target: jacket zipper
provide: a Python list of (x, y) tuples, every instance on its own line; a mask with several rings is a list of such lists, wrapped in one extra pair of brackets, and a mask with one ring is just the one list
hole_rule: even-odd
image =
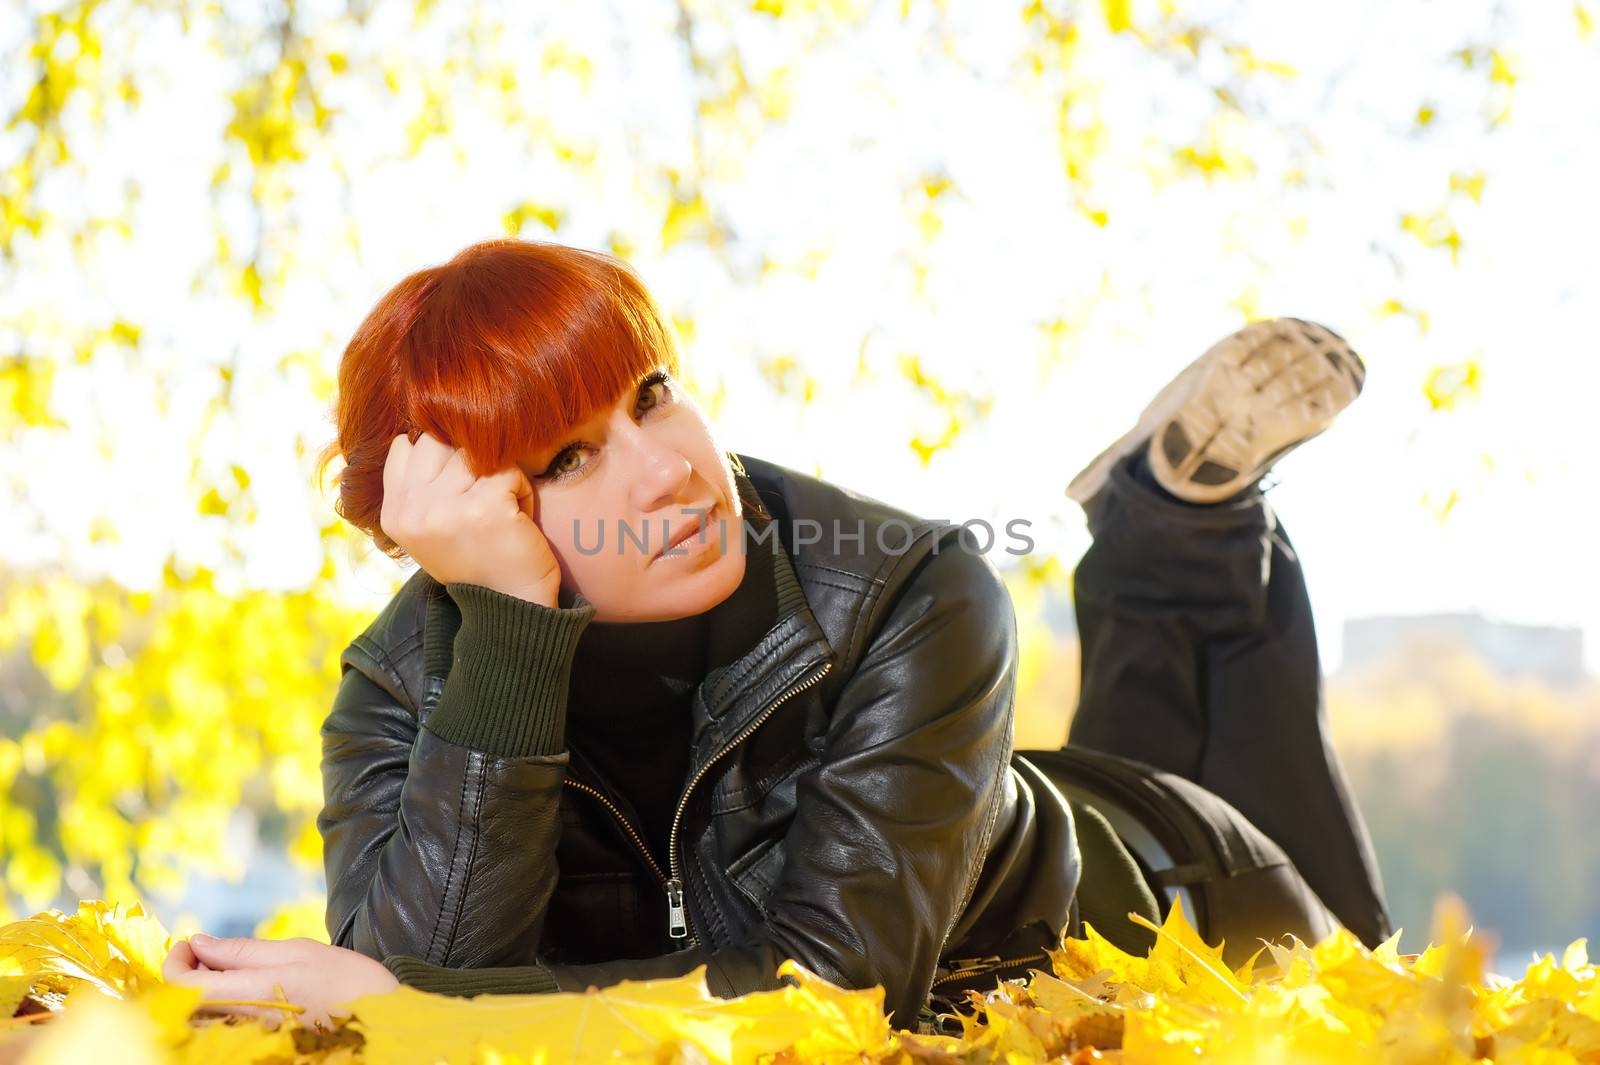
[(597, 789), (585, 784), (566, 778), (564, 784), (594, 797), (610, 811), (635, 845), (657, 879), (665, 886), (667, 882), (667, 878), (644, 843), (639, 833), (618, 807), (608, 799)]
[(1036, 954), (1016, 959), (1001, 959), (997, 956), (977, 959), (963, 959), (951, 962), (952, 971), (934, 980), (929, 987), (937, 988), (942, 985), (979, 976), (1029, 962), (1046, 960), (1049, 956), (1044, 951)]
[(806, 679), (803, 683), (784, 692), (701, 766), (690, 780), (679, 800), (669, 831), (669, 864), (671, 876), (665, 883), (668, 900), (669, 936), (674, 939), (690, 939), (692, 944), (698, 945), (699, 941), (690, 928), (679, 869), (677, 837), (683, 814), (690, 796), (697, 784), (717, 761), (752, 734), (779, 706), (792, 696), (813, 686), (828, 673), (832, 665), (831, 661), (822, 664), (822, 668)]

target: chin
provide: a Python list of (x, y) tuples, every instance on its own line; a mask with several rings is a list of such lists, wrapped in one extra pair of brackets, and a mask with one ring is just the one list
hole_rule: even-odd
[(684, 579), (661, 604), (661, 619), (688, 617), (709, 611), (732, 595), (742, 581), (745, 570), (745, 557), (737, 551), (731, 551), (703, 570)]
[(675, 620), (706, 612), (727, 599), (739, 587), (745, 572), (745, 556), (737, 551), (730, 551), (719, 560), (700, 571), (673, 582), (671, 586), (646, 599), (634, 597), (610, 607), (596, 603), (597, 612), (594, 620), (601, 622), (650, 622)]

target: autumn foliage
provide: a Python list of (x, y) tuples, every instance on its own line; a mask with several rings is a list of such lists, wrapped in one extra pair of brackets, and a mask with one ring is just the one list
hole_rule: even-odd
[(138, 904), (125, 908), (87, 901), (73, 916), (52, 911), (0, 928), (0, 1001), (11, 1021), (0, 1021), (0, 1060), (52, 1065), (91, 1061), (146, 1063), (385, 1063), (389, 1065), (562, 1062), (964, 1065), (1058, 1061), (1164, 1065), (1198, 1061), (1235, 1063), (1519, 1063), (1553, 1065), (1600, 1062), (1600, 969), (1589, 963), (1584, 940), (1534, 962), (1517, 981), (1486, 973), (1483, 943), (1468, 927), (1460, 904), (1448, 899), (1437, 908), (1434, 945), (1420, 955), (1399, 955), (1396, 938), (1370, 951), (1343, 929), (1320, 944), (1268, 943), (1243, 966), (1232, 971), (1174, 906), (1146, 957), (1127, 956), (1089, 927), (1083, 939), (1063, 939), (1046, 971), (970, 996), (969, 1008), (952, 1017), (961, 1034), (935, 1035), (889, 1030), (880, 989), (840, 990), (791, 961), (781, 969), (791, 986), (722, 1001), (707, 993), (703, 968), (676, 979), (624, 983), (579, 994), (442, 997), (407, 988), (356, 1000), (331, 1029), (298, 1026), (292, 1003), (283, 1002), (286, 1024), (239, 1023), (204, 1010), (199, 988), (161, 983), (158, 973), (172, 939)]

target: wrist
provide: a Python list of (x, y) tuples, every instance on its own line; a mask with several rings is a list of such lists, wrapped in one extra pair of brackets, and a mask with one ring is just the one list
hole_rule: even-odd
[(436, 707), (424, 722), (424, 728), (445, 741), (493, 754), (514, 757), (556, 754), (563, 750), (567, 700), (572, 662), (581, 634), (596, 612), (587, 604), (566, 609), (534, 603), (486, 586), (455, 582), (445, 589), (460, 610), (461, 622), (454, 639), (448, 673)]
[(507, 583), (491, 583), (485, 582), (483, 586), (505, 595), (531, 603), (551, 608), (557, 608), (559, 603), (560, 585), (558, 578), (554, 580), (541, 582), (531, 585), (518, 585)]

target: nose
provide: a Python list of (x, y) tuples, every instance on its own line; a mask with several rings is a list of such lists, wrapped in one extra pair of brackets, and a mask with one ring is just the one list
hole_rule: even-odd
[(650, 433), (637, 431), (634, 436), (637, 471), (632, 481), (633, 504), (640, 514), (648, 514), (677, 502), (683, 501), (683, 492), (692, 475), (692, 465), (686, 456), (668, 442), (652, 439)]

